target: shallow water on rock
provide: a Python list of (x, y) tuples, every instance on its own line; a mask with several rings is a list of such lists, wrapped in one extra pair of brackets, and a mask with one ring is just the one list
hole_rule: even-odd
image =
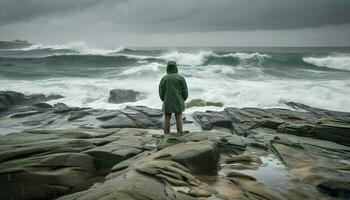
[(282, 162), (274, 155), (270, 154), (270, 155), (260, 157), (262, 164), (258, 169), (254, 170), (241, 170), (239, 171), (243, 173), (252, 176), (258, 180), (258, 181), (263, 183), (269, 188), (284, 188), (287, 184), (288, 178), (289, 180), (289, 174), (286, 168)]
[(350, 180), (350, 171), (342, 170), (338, 170), (339, 174), (338, 175), (339, 179), (344, 179), (342, 180), (346, 181)]

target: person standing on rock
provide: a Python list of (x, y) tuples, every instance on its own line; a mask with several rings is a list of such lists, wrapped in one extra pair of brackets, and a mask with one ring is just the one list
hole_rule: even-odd
[(159, 84), (159, 94), (160, 98), (163, 102), (162, 110), (164, 113), (164, 134), (170, 134), (170, 122), (172, 113), (175, 113), (177, 132), (179, 133), (183, 133), (182, 113), (185, 109), (184, 103), (188, 96), (188, 90), (185, 78), (178, 74), (178, 70), (176, 62), (170, 60), (167, 64), (167, 75), (163, 76)]

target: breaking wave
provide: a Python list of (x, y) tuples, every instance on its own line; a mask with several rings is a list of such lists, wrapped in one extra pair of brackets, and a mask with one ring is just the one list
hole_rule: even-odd
[(72, 54), (75, 53), (86, 55), (109, 55), (123, 51), (124, 47), (119, 47), (115, 49), (101, 49), (89, 47), (86, 43), (82, 41), (77, 41), (79, 42), (73, 42), (68, 44), (62, 45), (49, 45), (35, 44), (29, 47), (18, 49), (17, 50), (27, 51), (44, 49), (53, 50), (65, 50), (72, 51)]
[(209, 51), (201, 51), (201, 52), (193, 54), (191, 53), (187, 53), (173, 52), (163, 55), (159, 57), (165, 60), (173, 60), (177, 62), (178, 64), (183, 65), (201, 65), (207, 60), (209, 56), (215, 55), (213, 52)]
[(348, 54), (342, 54), (338, 55), (322, 57), (309, 57), (303, 58), (303, 61), (319, 67), (325, 67), (329, 68), (342, 70), (346, 70), (350, 71), (350, 55)]
[[(240, 60), (258, 59), (262, 60), (265, 58), (270, 58), (270, 56), (265, 54), (261, 54), (256, 52), (254, 53), (245, 53), (241, 52), (225, 54), (218, 54), (211, 51), (201, 51), (198, 53), (188, 53), (176, 52), (168, 53), (159, 57), (160, 58), (166, 60), (173, 60), (177, 62), (178, 64), (183, 65), (194, 65), (215, 64), (231, 64), (229, 63), (225, 63), (225, 61), (231, 61), (229, 60), (225, 60), (225, 58), (233, 58), (234, 63), (237, 64), (237, 61)], [(224, 62), (218, 63), (220, 62), (213, 63), (212, 61), (217, 60), (215, 61), (220, 61), (220, 59)], [(239, 60), (235, 60), (235, 58), (237, 59)]]
[(266, 54), (261, 54), (256, 52), (254, 53), (250, 53), (238, 52), (236, 53), (231, 53), (222, 55), (221, 57), (233, 57), (241, 59), (250, 59), (257, 58), (259, 59), (270, 58), (272, 57)]
[(122, 47), (113, 49), (93, 48), (83, 42), (75, 42), (64, 45), (43, 45), (39, 44), (26, 48), (14, 50), (0, 50), (0, 90), (12, 90), (27, 93), (29, 84), (31, 93), (41, 93), (46, 94), (57, 93), (67, 97), (58, 101), (74, 106), (86, 106), (96, 108), (120, 108), (127, 104), (109, 104), (107, 100), (109, 91), (116, 88), (125, 89), (132, 89), (145, 94), (145, 99), (127, 105), (142, 105), (159, 108), (161, 104), (157, 92), (159, 80), (166, 72), (166, 63), (170, 60), (177, 61), (179, 68), (179, 73), (186, 77), (190, 92), (189, 100), (199, 98), (208, 101), (221, 101), (225, 106), (244, 107), (283, 107), (285, 101), (293, 101), (307, 104), (316, 107), (342, 111), (350, 111), (350, 50), (345, 50), (349, 54), (332, 53), (338, 51), (308, 52), (295, 52), (254, 50), (244, 51), (222, 49), (222, 51), (216, 50), (192, 49), (188, 50), (150, 49), (126, 49)]

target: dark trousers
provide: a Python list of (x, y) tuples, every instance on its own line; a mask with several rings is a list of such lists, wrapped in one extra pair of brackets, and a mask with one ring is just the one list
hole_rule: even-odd
[[(170, 128), (171, 122), (170, 124), (171, 119), (171, 115), (173, 114), (170, 113), (164, 113), (164, 134), (169, 134), (170, 132)], [(178, 133), (182, 133), (183, 125), (182, 117), (182, 113), (175, 113), (176, 123), (177, 131)]]

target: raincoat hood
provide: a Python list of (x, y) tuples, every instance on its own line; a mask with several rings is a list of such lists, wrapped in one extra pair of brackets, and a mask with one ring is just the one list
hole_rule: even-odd
[(174, 73), (178, 73), (178, 70), (176, 62), (172, 61), (169, 61), (167, 65), (167, 74)]

